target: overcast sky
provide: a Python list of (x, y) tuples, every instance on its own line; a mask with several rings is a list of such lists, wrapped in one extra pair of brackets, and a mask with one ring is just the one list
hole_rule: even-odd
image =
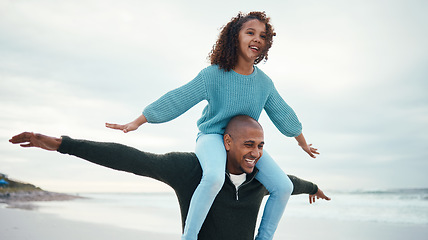
[(126, 123), (140, 115), (144, 107), (168, 91), (193, 79), (201, 69), (209, 65), (207, 58), (221, 27), (240, 11), (264, 10), (271, 17), (277, 36), (269, 53), (269, 61), (258, 65), (270, 77), (285, 100), (298, 113), (307, 140), (320, 150), (321, 154), (317, 159), (312, 159), (301, 150), (294, 139), (281, 135), (264, 113), (260, 120), (265, 130), (265, 147), (286, 172), (313, 181), (325, 189), (371, 189), (428, 187), (428, 16), (428, 2), (421, 0), (381, 1), (377, 0), (355, 1), (328, 0), (324, 1), (161, 1), (112, 1), (98, 0), (65, 1), (43, 0), (36, 1), (14, 0), (0, 0), (0, 172), (8, 174), (12, 178), (28, 181), (48, 190), (73, 192), (92, 191), (160, 191), (168, 189), (161, 184), (136, 176), (100, 167), (76, 158), (36, 149), (22, 149), (7, 142), (10, 137), (23, 131), (32, 131), (54, 136), (68, 135), (74, 138), (118, 142), (151, 152), (193, 151), (197, 132), (196, 122), (205, 104), (201, 103), (173, 121), (156, 125), (145, 125), (137, 131), (126, 134), (105, 128), (104, 122)]

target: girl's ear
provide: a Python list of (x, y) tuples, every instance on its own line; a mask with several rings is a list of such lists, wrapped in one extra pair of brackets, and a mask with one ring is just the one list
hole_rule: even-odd
[(225, 134), (223, 138), (224, 142), (224, 144), (226, 151), (229, 151), (231, 147), (232, 140), (230, 135), (229, 134)]

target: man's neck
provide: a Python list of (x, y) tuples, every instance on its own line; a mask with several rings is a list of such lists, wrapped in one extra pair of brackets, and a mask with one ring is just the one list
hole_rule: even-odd
[(245, 182), (247, 174), (245, 173), (241, 173), (243, 174), (231, 174), (229, 175), (230, 177), (231, 182), (235, 185), (236, 189), (240, 188), (238, 187), (240, 186)]

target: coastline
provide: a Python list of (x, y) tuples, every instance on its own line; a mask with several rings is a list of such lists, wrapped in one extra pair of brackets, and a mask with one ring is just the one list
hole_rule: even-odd
[[(173, 193), (164, 194), (148, 193), (106, 193), (82, 194), (83, 197), (57, 193), (35, 191), (31, 193), (17, 193), (8, 204), (0, 203), (0, 239), (18, 240), (23, 239), (100, 239), (111, 240), (120, 238), (132, 240), (136, 239), (171, 240), (180, 238), (181, 226), (177, 200)], [(426, 216), (426, 193), (419, 190), (415, 192), (399, 194), (395, 192), (391, 194), (379, 193), (373, 194), (335, 194), (334, 203), (317, 201), (316, 205), (308, 205), (306, 196), (297, 197), (292, 199), (275, 235), (275, 239), (305, 240), (322, 239), (339, 240), (343, 239), (354, 240), (385, 240), (422, 239), (428, 235), (428, 223)], [(22, 204), (16, 207), (11, 208), (11, 204)], [(420, 220), (410, 221), (413, 217)], [(361, 201), (364, 197), (368, 201)], [(27, 209), (26, 204), (31, 205)]]
[[(82, 239), (83, 240), (97, 239), (110, 240), (124, 239), (131, 240), (149, 239), (158, 240), (171, 240), (180, 238), (180, 234), (169, 234), (156, 231), (146, 231), (115, 226), (107, 224), (91, 223), (66, 219), (54, 214), (44, 213), (37, 211), (28, 211), (20, 209), (12, 209), (6, 208), (0, 204), (0, 239), (17, 240), (23, 239), (68, 240)], [(362, 239), (367, 240), (382, 240), (423, 239), (428, 233), (428, 225), (408, 225), (371, 222), (347, 221), (342, 221), (326, 219), (311, 219), (304, 218), (288, 217), (283, 221), (278, 230), (274, 239), (306, 240), (319, 239), (342, 240), (340, 239), (358, 240)]]
[(174, 235), (155, 232), (149, 232), (123, 228), (114, 226), (101, 224), (82, 222), (64, 219), (52, 214), (41, 213), (37, 211), (28, 211), (20, 209), (11, 209), (3, 207), (0, 205), (0, 234), (0, 239), (17, 240), (25, 239), (66, 240), (74, 240), (78, 239), (87, 240), (93, 239), (114, 240), (120, 239), (135, 240), (147, 239), (168, 240), (179, 239), (180, 234)]
[(67, 201), (82, 198), (84, 198), (76, 195), (72, 195), (63, 193), (51, 192), (39, 189), (37, 190), (28, 190), (6, 191), (0, 192), (0, 203), (3, 203), (7, 205), (7, 208), (17, 208), (29, 210), (33, 210), (37, 208), (32, 202), (45, 201)]
[(6, 203), (8, 208), (19, 208), (28, 210), (32, 210), (37, 207), (31, 202), (48, 201), (65, 201), (77, 199), (82, 197), (75, 195), (46, 191), (32, 184), (8, 178), (8, 176), (4, 174), (0, 173), (0, 180), (2, 184), (0, 186), (0, 203)]
[(405, 224), (378, 222), (373, 222), (349, 220), (321, 219), (297, 217), (289, 217), (285, 216), (276, 233), (274, 239), (307, 240), (319, 239), (340, 240), (344, 239), (351, 240), (392, 240), (415, 239), (424, 239), (428, 234), (428, 224)]

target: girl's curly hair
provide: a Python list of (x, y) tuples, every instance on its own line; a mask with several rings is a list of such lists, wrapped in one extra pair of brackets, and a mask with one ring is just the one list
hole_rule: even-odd
[(259, 57), (255, 60), (254, 64), (257, 64), (263, 60), (267, 61), (268, 57), (268, 52), (271, 46), (272, 46), (273, 38), (276, 34), (272, 26), (269, 22), (270, 18), (266, 16), (265, 12), (251, 12), (247, 14), (240, 13), (236, 17), (232, 18), (230, 22), (223, 26), (218, 39), (214, 45), (208, 57), (209, 57), (211, 64), (217, 64), (220, 68), (226, 71), (230, 71), (236, 66), (238, 59), (239, 33), (242, 28), (243, 24), (251, 20), (256, 19), (265, 24), (266, 30), (266, 40), (265, 38), (266, 45)]

